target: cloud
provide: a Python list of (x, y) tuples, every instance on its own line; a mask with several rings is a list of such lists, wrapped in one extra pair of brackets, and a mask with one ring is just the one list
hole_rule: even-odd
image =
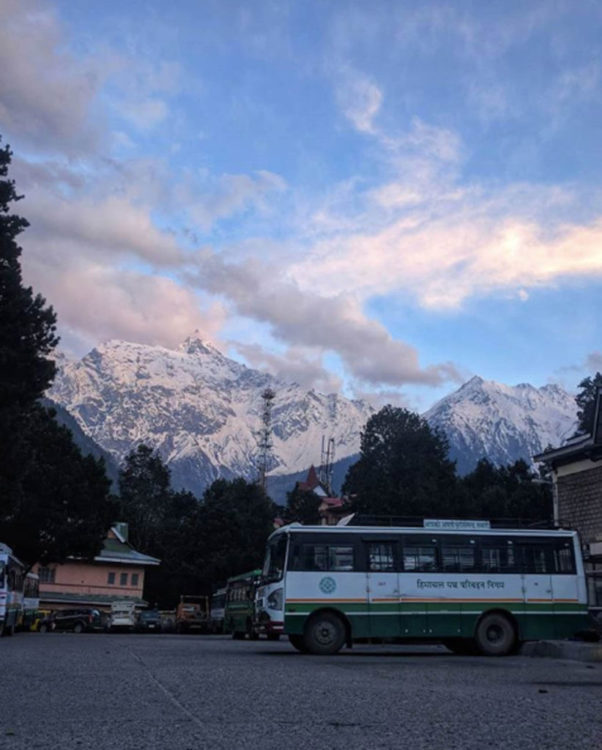
[(0, 122), (7, 133), (45, 150), (56, 146), (70, 155), (89, 150), (99, 140), (101, 129), (97, 119), (91, 118), (92, 105), (100, 84), (98, 72), (87, 60), (76, 60), (66, 49), (66, 41), (54, 13), (44, 4), (30, 0), (0, 0), (0, 115)]
[(419, 212), (409, 218), (397, 219), (384, 228), (372, 233), (345, 235), (317, 244), (310, 256), (291, 270), (291, 274), (306, 290), (339, 295), (352, 288), (361, 298), (405, 290), (424, 307), (443, 310), (457, 307), (470, 297), (482, 297), (493, 293), (509, 291), (524, 299), (530, 288), (547, 286), (571, 278), (602, 277), (602, 219), (587, 225), (561, 225), (554, 230), (519, 215), (496, 216), (495, 205), (490, 207), (490, 215), (478, 201), (472, 202), (454, 201), (437, 219)]
[(366, 317), (352, 295), (320, 296), (307, 289), (301, 290), (295, 282), (278, 276), (278, 269), (263, 267), (255, 260), (239, 264), (228, 263), (214, 253), (206, 251), (199, 260), (199, 274), (188, 279), (211, 293), (223, 296), (232, 303), (237, 313), (269, 324), (272, 334), (279, 340), (299, 346), (337, 353), (352, 376), (368, 383), (398, 385), (405, 383), (439, 384), (447, 380), (457, 378), (457, 373), (451, 363), (421, 368), (416, 350), (403, 342), (395, 340), (381, 324)]
[(320, 355), (316, 355), (314, 350), (306, 348), (290, 347), (281, 355), (269, 351), (259, 344), (251, 344), (239, 342), (231, 342), (233, 347), (253, 368), (268, 372), (285, 382), (295, 382), (305, 387), (314, 389), (324, 393), (338, 392), (342, 385), (341, 379), (324, 368)]
[(65, 268), (76, 256), (93, 258), (129, 255), (157, 266), (171, 266), (184, 260), (184, 255), (172, 235), (158, 229), (152, 222), (149, 209), (135, 205), (125, 197), (109, 195), (103, 199), (63, 197), (53, 193), (34, 190), (30, 192), (23, 206), (31, 225), (28, 235), (28, 241), (34, 253), (50, 253), (57, 259), (63, 256)]
[(283, 191), (286, 187), (285, 181), (279, 176), (266, 170), (257, 170), (253, 176), (245, 174), (225, 174), (217, 178), (210, 177), (203, 182), (191, 181), (178, 187), (177, 191), (187, 209), (190, 219), (206, 231), (217, 221), (252, 208), (261, 208), (265, 197), (270, 193)]
[(383, 95), (379, 87), (365, 75), (346, 70), (341, 75), (341, 82), (337, 89), (337, 101), (345, 116), (359, 132), (371, 134), (375, 132), (373, 121), (380, 109), (382, 103)]
[(602, 372), (602, 351), (596, 351), (591, 353), (587, 356), (586, 363), (586, 369), (592, 372)]
[(195, 329), (202, 330), (205, 337), (214, 337), (224, 322), (224, 309), (217, 304), (202, 310), (196, 295), (169, 278), (91, 264), (70, 264), (59, 273), (53, 273), (49, 263), (45, 263), (42, 257), (28, 263), (28, 277), (34, 285), (53, 305), (64, 329), (90, 346), (101, 340), (114, 338), (169, 347), (176, 347)]

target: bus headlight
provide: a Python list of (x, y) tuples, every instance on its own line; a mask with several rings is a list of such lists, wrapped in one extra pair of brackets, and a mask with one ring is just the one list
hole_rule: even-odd
[(282, 587), (273, 591), (267, 598), (266, 604), (269, 609), (281, 610), (283, 606), (283, 589)]

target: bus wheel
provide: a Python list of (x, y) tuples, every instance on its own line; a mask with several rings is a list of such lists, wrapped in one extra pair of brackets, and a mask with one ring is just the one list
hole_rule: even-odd
[(244, 640), (245, 636), (244, 632), (237, 631), (233, 631), (232, 634), (232, 639), (235, 640)]
[(280, 637), (280, 634), (278, 633), (270, 633), (267, 635), (267, 639), (270, 641), (278, 641)]
[(42, 633), (46, 633), (48, 631), (48, 627), (47, 624), (43, 623), (45, 624), (41, 624), (38, 629), (38, 632)]
[(306, 625), (304, 635), (304, 639), (307, 650), (311, 653), (319, 655), (327, 655), (337, 653), (343, 645), (346, 639), (345, 626), (338, 616), (330, 612), (323, 612), (313, 616)]
[(297, 634), (289, 634), (289, 641), (293, 647), (302, 653), (308, 653), (308, 650), (305, 644), (304, 636)]
[(475, 636), (476, 643), (480, 652), (485, 655), (490, 656), (502, 656), (511, 653), (514, 649), (517, 640), (515, 630), (512, 624), (506, 616), (500, 613), (491, 613), (484, 616), (478, 624)]

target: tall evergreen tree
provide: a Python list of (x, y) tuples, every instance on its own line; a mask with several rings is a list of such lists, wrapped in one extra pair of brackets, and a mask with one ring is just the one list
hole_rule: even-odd
[(318, 509), (321, 502), (321, 498), (310, 490), (300, 489), (298, 481), (293, 490), (287, 493), (287, 505), (285, 513), (288, 520), (295, 521), (305, 524), (317, 524), (321, 521)]
[(400, 516), (441, 514), (450, 515), (456, 513), (456, 487), (455, 464), (447, 458), (448, 446), (444, 437), (433, 431), (423, 418), (405, 409), (388, 405), (370, 417), (361, 437), (360, 459), (348, 471), (343, 488), (344, 493), (349, 495), (352, 507), (361, 513)]
[(120, 512), (122, 518), (130, 524), (130, 540), (136, 548), (151, 555), (161, 553), (161, 539), (166, 519), (169, 513), (172, 496), (169, 470), (159, 455), (146, 445), (142, 444), (128, 454), (119, 475)]
[(594, 376), (583, 379), (578, 385), (579, 391), (575, 399), (578, 407), (577, 417), (578, 419), (578, 431), (581, 433), (591, 433), (593, 429), (595, 402), (595, 398), (597, 387), (602, 387), (602, 373), (597, 372)]
[(250, 483), (241, 478), (230, 481), (218, 479), (204, 493), (200, 511), (202, 530), (199, 547), (202, 552), (203, 566), (207, 579), (215, 582), (260, 566), (263, 560), (265, 544), (268, 536), (273, 529), (274, 505), (259, 485)]
[(55, 314), (42, 297), (23, 285), (20, 261), (21, 251), (16, 239), (28, 225), (27, 221), (11, 212), (13, 203), (19, 200), (13, 181), (7, 178), (11, 155), (9, 147), (0, 148), (0, 540), (9, 544), (28, 563), (54, 561), (59, 562), (69, 555), (92, 556), (98, 552), (112, 518), (113, 508), (108, 495), (109, 487), (102, 462), (83, 457), (73, 442), (70, 432), (56, 423), (53, 412), (42, 407), (38, 402), (55, 375), (55, 366), (50, 356), (57, 343)]
[(10, 149), (6, 146), (0, 149), (0, 471), (12, 472), (12, 453), (29, 412), (51, 383), (55, 373), (55, 364), (49, 356), (58, 342), (56, 334), (56, 317), (52, 308), (47, 306), (44, 298), (38, 294), (34, 295), (32, 288), (23, 286), (20, 259), (22, 249), (17, 242), (17, 236), (29, 225), (25, 219), (11, 213), (12, 204), (20, 199), (16, 191), (14, 181), (7, 178), (11, 155)]
[(90, 558), (99, 552), (108, 529), (115, 516), (116, 507), (109, 494), (110, 484), (104, 469), (104, 462), (82, 454), (73, 441), (70, 431), (56, 422), (51, 411), (38, 406), (31, 410), (17, 456), (21, 469), (18, 485), (9, 496), (9, 504), (5, 495), (0, 500), (0, 540), (8, 542), (19, 557), (29, 564), (63, 561), (68, 556)]

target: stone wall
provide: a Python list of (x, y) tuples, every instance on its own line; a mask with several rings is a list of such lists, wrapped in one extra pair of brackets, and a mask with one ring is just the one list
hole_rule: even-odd
[(579, 531), (583, 544), (602, 539), (602, 465), (593, 468), (557, 478), (558, 501), (558, 515), (561, 522), (566, 523)]

